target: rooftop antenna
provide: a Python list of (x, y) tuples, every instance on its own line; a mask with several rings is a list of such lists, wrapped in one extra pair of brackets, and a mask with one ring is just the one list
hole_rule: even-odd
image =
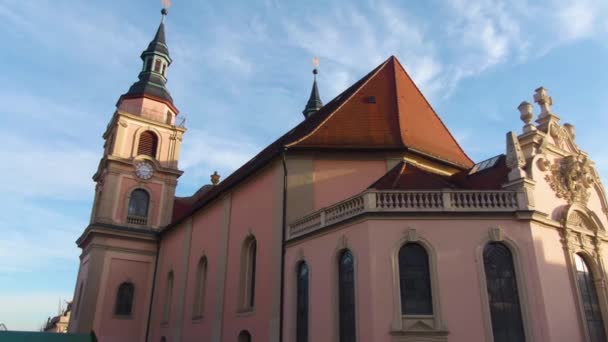
[(161, 22), (165, 23), (164, 22), (165, 17), (168, 13), (168, 10), (171, 5), (171, 0), (161, 0), (162, 5), (163, 7), (161, 11), (162, 17)]

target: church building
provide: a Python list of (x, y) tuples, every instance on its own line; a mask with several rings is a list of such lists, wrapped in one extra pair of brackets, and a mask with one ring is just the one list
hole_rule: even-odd
[(420, 342), (607, 342), (608, 298), (606, 267), (608, 260), (608, 202), (592, 158), (577, 146), (574, 126), (560, 121), (546, 88), (534, 90), (533, 103), (523, 102), (517, 107), (523, 127), (517, 132), (505, 132), (505, 146), (495, 157), (478, 162), (470, 159), (395, 56), (391, 56), (329, 102), (322, 104), (315, 79), (301, 122), (225, 178), (216, 174), (191, 197), (174, 196), (180, 175), (180, 148), (187, 129), (178, 123), (180, 113), (166, 86), (172, 62), (165, 34), (166, 8), (153, 39), (141, 55), (142, 67), (137, 81), (119, 99), (103, 135), (104, 151), (93, 179), (96, 184), (90, 223), (76, 242), (82, 250), (68, 331), (75, 333), (95, 333), (100, 342), (195, 342)]

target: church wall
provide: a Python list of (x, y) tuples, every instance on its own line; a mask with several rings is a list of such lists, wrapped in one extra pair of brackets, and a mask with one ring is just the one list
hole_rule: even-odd
[[(175, 341), (174, 336), (176, 332), (178, 312), (178, 285), (185, 275), (185, 265), (181, 262), (184, 252), (184, 247), (186, 240), (187, 221), (183, 223), (162, 235), (159, 253), (155, 289), (154, 291), (152, 319), (150, 330), (151, 334), (150, 341), (159, 341), (162, 336), (166, 337), (168, 341)], [(168, 274), (172, 271), (174, 276), (173, 289), (169, 311), (168, 320), (165, 321), (163, 316), (166, 303), (167, 283)]]
[(327, 159), (316, 158), (313, 162), (314, 174), (313, 178), (314, 190), (314, 211), (331, 205), (355, 195), (361, 192), (367, 188), (375, 181), (387, 172), (387, 162), (383, 157), (380, 159), (363, 159), (348, 160), (343, 157), (339, 158)]
[[(96, 316), (99, 320), (97, 335), (100, 341), (144, 341), (148, 312), (154, 262), (154, 256), (139, 256), (128, 253), (114, 252), (108, 252), (105, 257), (104, 273), (108, 272), (102, 281), (102, 288), (106, 290), (101, 295)], [(115, 316), (114, 311), (118, 287), (124, 282), (131, 282), (134, 286), (135, 292), (132, 315), (128, 317)]]
[[(282, 188), (283, 172), (282, 165), (276, 161), (253, 176), (247, 181), (231, 192), (230, 226), (228, 238), (226, 272), (224, 295), (222, 341), (236, 340), (240, 330), (248, 330), (254, 341), (275, 341), (278, 330), (278, 322), (280, 306), (280, 266), (282, 235), (281, 223), (282, 209)], [(240, 303), (241, 257), (244, 241), (250, 234), (254, 236), (257, 242), (256, 272), (255, 279), (255, 301), (254, 310), (246, 312), (240, 309)]]
[[(223, 217), (224, 201), (217, 201), (207, 209), (193, 216), (193, 225), (187, 281), (185, 295), (183, 330), (183, 341), (211, 341), (214, 325), (218, 324), (216, 310), (221, 303), (220, 298), (223, 294), (223, 276), (220, 280), (222, 264), (222, 252), (225, 248), (225, 243), (220, 238), (223, 227)], [(197, 269), (199, 261), (202, 256), (207, 257), (207, 268), (202, 318), (194, 319), (193, 314)], [(220, 285), (222, 291), (218, 292)]]
[(437, 280), (435, 284), (440, 316), (438, 330), (443, 326), (449, 331), (448, 340), (452, 342), (479, 341), (487, 340), (489, 317), (483, 299), (486, 289), (482, 288), (483, 262), (482, 256), (483, 246), (490, 241), (490, 229), (499, 227), (506, 244), (515, 246), (516, 272), (525, 288), (520, 289), (524, 311), (523, 318), (531, 336), (538, 341), (547, 340), (542, 329), (544, 309), (536, 298), (542, 295), (536, 276), (538, 272), (533, 250), (534, 242), (527, 222), (501, 219), (455, 219), (448, 220), (382, 219), (361, 221), (339, 229), (289, 244), (286, 252), (284, 332), (285, 341), (295, 341), (295, 268), (299, 260), (305, 259), (310, 269), (310, 340), (334, 340), (337, 324), (337, 251), (345, 245), (354, 252), (355, 260), (358, 333), (361, 341), (390, 341), (389, 332), (395, 321), (395, 312), (400, 313), (400, 306), (395, 288), (392, 258), (406, 238), (406, 232), (410, 229), (415, 229), (414, 235), (432, 248), (428, 253), (434, 253)]
[(543, 314), (547, 320), (547, 331), (552, 341), (585, 341), (582, 336), (576, 309), (576, 291), (573, 286), (568, 269), (563, 248), (558, 231), (553, 228), (546, 227), (537, 223), (533, 223), (533, 233), (538, 273), (543, 296), (538, 299), (542, 301)]
[(377, 340), (373, 338), (373, 326), (367, 323), (373, 321), (373, 315), (371, 286), (370, 267), (373, 262), (369, 254), (370, 231), (365, 223), (358, 223), (326, 234), (292, 244), (288, 247), (285, 255), (284, 296), (285, 304), (283, 342), (296, 342), (296, 317), (295, 313), (296, 293), (296, 274), (297, 266), (300, 261), (305, 261), (309, 268), (309, 341), (339, 341), (338, 326), (337, 272), (339, 255), (342, 249), (348, 248), (352, 251), (355, 261), (355, 278), (357, 334), (358, 341), (385, 341), (386, 339)]

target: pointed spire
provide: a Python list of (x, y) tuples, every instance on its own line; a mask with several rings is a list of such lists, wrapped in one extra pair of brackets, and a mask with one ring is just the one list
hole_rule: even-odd
[(305, 118), (309, 118), (313, 114), (319, 110), (323, 105), (322, 101), (321, 101), (317, 85), (316, 75), (318, 74), (318, 70), (319, 60), (317, 57), (313, 57), (313, 63), (314, 67), (313, 72), (314, 77), (313, 84), (310, 96), (308, 101), (303, 112)]
[(173, 101), (171, 96), (165, 85), (167, 81), (166, 75), (168, 68), (172, 62), (166, 42), (165, 31), (165, 18), (168, 13), (168, 3), (163, 2), (165, 6), (161, 11), (161, 21), (154, 37), (147, 47), (142, 53), (140, 57), (143, 62), (143, 67), (138, 77), (140, 79), (133, 84), (123, 96), (132, 97), (140, 96), (145, 94), (165, 101), (173, 105)]

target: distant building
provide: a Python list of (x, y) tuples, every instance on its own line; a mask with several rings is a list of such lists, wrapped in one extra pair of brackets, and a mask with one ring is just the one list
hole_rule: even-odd
[[(176, 123), (178, 111), (166, 87), (170, 58), (163, 21), (142, 56), (143, 63), (138, 81), (123, 94), (103, 136), (105, 148), (94, 179), (96, 186), (91, 222), (76, 242), (82, 250), (69, 331), (96, 333), (100, 341), (138, 341), (391, 342), (429, 341), (472, 342), (605, 342), (608, 305), (606, 282), (608, 207), (604, 189), (591, 157), (576, 145), (574, 126), (560, 123), (546, 89), (538, 88), (533, 96), (541, 111), (537, 117), (530, 102), (519, 105), (522, 131), (506, 133), (506, 145), (495, 157), (476, 163), (469, 158), (396, 58), (392, 56), (324, 106), (315, 82), (301, 122), (223, 180), (216, 174), (190, 198), (175, 197), (181, 142), (186, 129)], [(216, 151), (200, 150), (203, 156)]]
[(67, 333), (68, 329), (68, 324), (70, 319), (72, 302), (68, 302), (66, 308), (58, 315), (53, 317), (49, 317), (43, 329), (44, 332)]

